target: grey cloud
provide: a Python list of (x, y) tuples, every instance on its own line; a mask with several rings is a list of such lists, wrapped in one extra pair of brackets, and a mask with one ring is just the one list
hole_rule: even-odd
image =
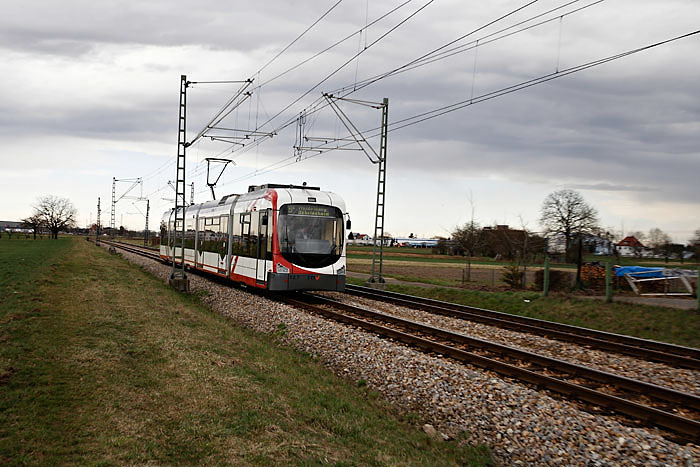
[[(255, 4), (232, 2), (225, 3), (210, 0), (197, 3), (196, 9), (190, 2), (175, 1), (124, 2), (120, 3), (71, 1), (18, 3), (3, 5), (3, 14), (0, 20), (0, 47), (24, 52), (75, 56), (87, 53), (98, 43), (155, 45), (168, 46), (197, 45), (214, 49), (236, 49), (244, 51), (290, 40), (322, 11), (317, 3), (310, 0), (290, 2), (266, 2)], [(348, 22), (341, 17), (331, 16), (332, 21)], [(259, 32), (262, 28), (266, 31), (263, 43)], [(274, 23), (269, 19), (274, 16)]]
[(580, 190), (601, 191), (624, 191), (639, 192), (658, 191), (650, 187), (640, 186), (629, 186), (622, 184), (597, 183), (595, 184), (567, 184), (563, 186), (570, 189)]
[[(465, 109), (389, 134), (390, 161), (398, 171), (419, 171), (441, 177), (494, 174), (515, 180), (571, 186), (585, 190), (626, 191), (639, 197), (652, 196), (673, 200), (700, 199), (695, 176), (700, 170), (696, 131), (700, 117), (698, 64), (674, 60), (673, 47), (667, 53), (629, 58)], [(0, 46), (18, 51), (74, 56), (93, 53), (103, 44), (198, 45), (206, 49), (237, 51), (265, 50), (269, 58), (322, 12), (317, 3), (309, 2), (266, 2), (254, 5), (204, 3), (193, 9), (187, 3), (157, 2), (128, 3), (122, 9), (98, 3), (86, 8), (82, 2), (45, 3), (39, 13), (37, 7), (11, 6), (0, 21)], [(480, 50), (476, 76), (473, 72), (473, 56), (468, 53), (378, 83), (354, 96), (371, 101), (389, 97), (391, 122), (470, 97), (472, 79), (476, 95), (553, 71), (556, 60), (552, 49), (525, 48), (524, 63), (516, 40), (512, 46)], [(42, 131), (111, 139), (172, 141), (176, 130), (176, 85), (147, 99), (137, 93), (119, 97), (122, 107), (101, 101), (89, 107), (56, 106), (44, 114), (6, 107), (0, 115), (0, 132), (18, 134)], [(360, 79), (391, 68), (430, 49), (444, 40), (424, 31), (438, 26), (419, 22), (415, 29), (406, 28), (317, 89), (268, 128), (297, 114), (322, 92), (353, 82), (356, 68)], [(266, 120), (357, 51), (357, 40), (326, 56), (263, 89), (261, 105), (251, 100), (252, 115)], [(266, 79), (364, 23), (364, 9), (349, 6), (320, 26), (317, 33), (299, 42), (288, 55), (265, 72)], [(222, 99), (191, 92), (189, 128), (193, 130), (220, 107)], [(290, 155), (295, 132), (293, 126), (265, 145), (268, 154)], [(339, 125), (333, 113), (327, 112), (315, 119), (310, 135), (334, 135)], [(380, 122), (377, 111), (346, 107), (359, 128), (372, 128)], [(629, 45), (613, 43), (603, 54), (624, 50)], [(359, 158), (336, 158), (334, 164), (356, 164)], [(571, 52), (563, 57), (574, 63), (579, 56)], [(164, 65), (146, 65), (157, 71), (168, 70)], [(585, 36), (573, 45), (586, 49)], [(388, 6), (372, 6), (373, 14)], [(636, 46), (651, 41), (639, 37)], [(456, 37), (461, 31), (450, 32), (447, 37)]]

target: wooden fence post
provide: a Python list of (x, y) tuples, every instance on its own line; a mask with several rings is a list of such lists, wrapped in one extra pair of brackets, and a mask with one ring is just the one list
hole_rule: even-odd
[(546, 256), (545, 257), (544, 269), (543, 288), (543, 296), (547, 297), (549, 293), (549, 259), (548, 255)]

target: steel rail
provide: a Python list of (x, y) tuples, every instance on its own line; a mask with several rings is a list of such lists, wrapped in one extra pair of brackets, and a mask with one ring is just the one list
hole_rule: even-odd
[(421, 309), (446, 316), (464, 319), (522, 332), (545, 336), (555, 339), (574, 343), (578, 345), (586, 345), (596, 348), (669, 364), (674, 366), (700, 370), (700, 350), (661, 342), (570, 325), (510, 314), (502, 312), (386, 291), (351, 285), (347, 284), (345, 293), (388, 302), (398, 305)]
[(146, 246), (138, 244), (133, 244), (128, 242), (120, 241), (115, 241), (116, 244), (124, 245), (130, 247), (143, 250), (146, 251), (153, 251), (158, 252), (160, 247)]
[(335, 308), (341, 308), (346, 311), (404, 327), (414, 331), (441, 338), (456, 343), (478, 348), (502, 355), (534, 363), (544, 368), (552, 369), (595, 381), (605, 384), (613, 384), (620, 388), (651, 397), (667, 403), (682, 404), (689, 408), (700, 411), (700, 396), (636, 380), (626, 377), (569, 362), (473, 337), (380, 312), (359, 307), (314, 294), (306, 293), (314, 299)]
[(163, 262), (158, 253), (154, 250), (147, 247), (139, 246), (121, 242), (111, 242), (107, 241), (102, 243), (104, 243), (124, 250), (129, 252), (153, 259), (158, 261)]
[[(451, 357), (459, 361), (471, 364), (548, 389), (563, 395), (613, 410), (617, 412), (672, 431), (688, 437), (696, 442), (700, 439), (700, 421), (691, 419), (655, 408), (559, 379), (457, 348), (341, 313), (291, 297), (280, 297), (281, 300), (291, 305), (373, 332), (428, 351)], [(387, 315), (379, 316), (375, 314), (374, 319), (383, 319)], [(361, 313), (372, 311), (361, 309)], [(350, 305), (342, 304), (344, 309)], [(647, 383), (637, 382), (643, 385)]]

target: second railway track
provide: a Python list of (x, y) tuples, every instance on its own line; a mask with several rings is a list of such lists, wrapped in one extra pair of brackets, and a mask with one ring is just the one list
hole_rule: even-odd
[(659, 362), (678, 367), (700, 370), (700, 350), (666, 343), (548, 321), (463, 305), (451, 303), (359, 286), (346, 285), (346, 293), (357, 296), (388, 302), (394, 305), (404, 306), (450, 317), (458, 318), (498, 327), (537, 335), (603, 350)]

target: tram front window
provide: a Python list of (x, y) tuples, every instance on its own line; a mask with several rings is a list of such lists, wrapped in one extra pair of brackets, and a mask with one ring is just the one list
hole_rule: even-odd
[(283, 257), (294, 264), (304, 267), (317, 268), (327, 266), (337, 261), (342, 253), (343, 231), (342, 213), (337, 207), (309, 204), (291, 204), (281, 206), (278, 219), (278, 235), (280, 250)]

